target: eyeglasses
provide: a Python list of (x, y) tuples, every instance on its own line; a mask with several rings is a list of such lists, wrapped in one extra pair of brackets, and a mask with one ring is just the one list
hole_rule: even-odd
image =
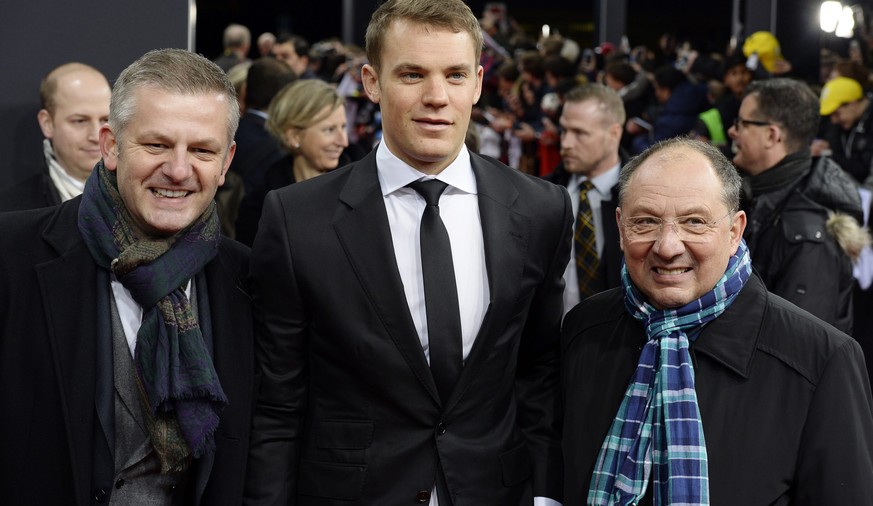
[(733, 125), (734, 129), (738, 131), (745, 127), (752, 126), (769, 126), (773, 124), (773, 123), (765, 121), (753, 120), (744, 119), (738, 116), (734, 120)]
[(622, 217), (621, 222), (626, 232), (627, 240), (634, 242), (653, 242), (661, 236), (665, 224), (670, 224), (681, 241), (692, 243), (708, 242), (711, 238), (711, 234), (721, 221), (735, 213), (735, 211), (730, 211), (725, 216), (713, 221), (708, 221), (698, 216), (687, 216), (679, 217), (673, 220), (664, 220), (660, 218), (650, 216), (628, 217)]

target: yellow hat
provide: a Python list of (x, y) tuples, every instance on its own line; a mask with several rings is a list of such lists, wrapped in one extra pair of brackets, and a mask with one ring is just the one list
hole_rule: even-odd
[(780, 61), (783, 59), (779, 42), (773, 34), (767, 31), (758, 31), (748, 36), (743, 45), (743, 53), (747, 58), (756, 53), (762, 65), (768, 72), (772, 72), (776, 61)]
[(863, 91), (861, 86), (856, 80), (846, 77), (836, 77), (825, 84), (822, 90), (820, 102), (820, 115), (827, 116), (831, 114), (843, 104), (850, 103), (863, 98)]

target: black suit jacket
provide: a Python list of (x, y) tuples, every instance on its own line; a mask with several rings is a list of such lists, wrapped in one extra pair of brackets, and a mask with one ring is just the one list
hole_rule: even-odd
[[(620, 237), (616, 219), (616, 210), (618, 206), (618, 183), (611, 189), (611, 199), (602, 201), (600, 211), (604, 237), (604, 245), (598, 270), (600, 279), (604, 281), (603, 290), (616, 287), (621, 285), (620, 275), (623, 258), (623, 253), (620, 247)], [(543, 178), (548, 181), (566, 187), (571, 176), (564, 168), (562, 163), (551, 173)], [(621, 162), (622, 167), (627, 161), (623, 152)]]
[(240, 120), (239, 126), (235, 135), (236, 153), (228, 170), (238, 173), (243, 178), (245, 193), (251, 193), (263, 184), (267, 170), (276, 162), (285, 155), (278, 142), (265, 128), (266, 119), (252, 112), (246, 112)]
[(256, 304), (256, 341), (261, 385), (254, 419), (246, 493), (250, 504), (375, 505), (412, 504), (429, 493), (440, 466), (454, 506), (519, 505), (536, 495), (561, 499), (557, 335), (561, 318), (562, 276), (568, 261), (572, 226), (569, 197), (563, 189), (513, 170), (492, 159), (471, 155), (478, 191), (491, 303), (452, 397), (441, 403), (407, 305), (395, 258), (385, 205), (378, 180), (374, 151), (360, 161), (320, 177), (273, 191), (267, 197), (252, 259), (252, 289)]
[[(0, 400), (4, 413), (0, 418), (0, 505), (91, 505), (95, 492), (95, 460), (104, 460), (115, 438), (103, 436), (97, 401), (113, 384), (100, 381), (98, 329), (100, 318), (108, 318), (108, 291), (102, 295), (98, 281), (108, 281), (108, 273), (97, 268), (76, 226), (80, 197), (53, 208), (0, 215), (0, 319)], [(223, 240), (217, 256), (203, 270), (211, 316), (213, 360), (229, 404), (223, 411), (216, 435), (217, 449), (210, 468), (203, 469), (204, 460), (197, 461), (192, 473), (193, 481), (176, 503), (190, 504), (239, 504), (242, 493), (253, 392), (253, 351), (250, 300), (244, 288), (248, 249), (230, 240)]]

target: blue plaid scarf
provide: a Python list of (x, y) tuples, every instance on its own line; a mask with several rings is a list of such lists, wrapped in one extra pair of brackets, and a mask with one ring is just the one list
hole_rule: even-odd
[(681, 308), (658, 310), (651, 306), (631, 283), (625, 265), (621, 274), (627, 311), (636, 319), (644, 323), (648, 340), (642, 351), (637, 368), (598, 456), (588, 494), (588, 504), (624, 506), (637, 503), (645, 494), (654, 466), (653, 489), (654, 504), (709, 505), (708, 467), (705, 440), (694, 383), (694, 372), (689, 350), (689, 339), (695, 339), (703, 325), (719, 316), (729, 307), (751, 275), (751, 262), (745, 242), (741, 241), (736, 254), (730, 258), (726, 272), (711, 291)]
[(111, 270), (143, 310), (142, 324), (137, 334), (135, 351), (136, 379), (152, 444), (160, 460), (162, 472), (181, 471), (191, 465), (191, 460), (213, 452), (215, 448), (214, 434), (219, 422), (219, 413), (228, 403), (204, 340), (198, 321), (183, 288), (218, 252), (220, 226), (214, 202), (187, 228), (168, 238), (137, 237), (132, 226), (133, 221), (119, 194), (116, 173), (108, 171), (101, 160), (87, 180), (79, 210), (78, 227), (91, 254), (98, 265)]

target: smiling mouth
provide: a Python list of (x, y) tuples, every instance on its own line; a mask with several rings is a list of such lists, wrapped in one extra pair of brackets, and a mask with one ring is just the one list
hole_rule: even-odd
[(179, 198), (187, 196), (190, 192), (183, 190), (178, 190), (156, 189), (151, 189), (152, 193), (157, 196), (167, 198)]
[(658, 274), (665, 275), (677, 275), (682, 274), (691, 270), (690, 268), (677, 268), (671, 269), (654, 267), (654, 271)]
[(451, 125), (451, 122), (443, 120), (420, 119), (414, 121), (425, 125), (438, 126), (447, 126)]

